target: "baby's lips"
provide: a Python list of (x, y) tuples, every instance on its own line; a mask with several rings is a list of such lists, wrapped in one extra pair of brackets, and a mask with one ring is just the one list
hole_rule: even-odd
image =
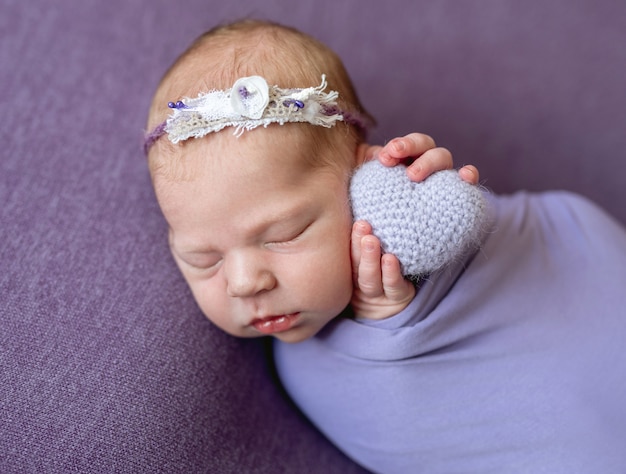
[(273, 316), (261, 319), (257, 319), (252, 322), (252, 326), (258, 331), (263, 334), (269, 335), (286, 331), (292, 328), (298, 317), (299, 313), (293, 313), (293, 314)]

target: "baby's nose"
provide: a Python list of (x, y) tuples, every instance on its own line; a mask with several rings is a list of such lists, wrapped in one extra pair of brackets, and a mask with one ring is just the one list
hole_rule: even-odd
[(232, 255), (225, 263), (225, 267), (227, 282), (227, 294), (232, 297), (251, 297), (263, 291), (271, 290), (276, 285), (276, 279), (270, 270), (257, 258), (250, 256), (247, 258), (243, 255)]

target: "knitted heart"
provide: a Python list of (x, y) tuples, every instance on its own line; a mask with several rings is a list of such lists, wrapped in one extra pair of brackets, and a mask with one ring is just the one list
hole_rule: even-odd
[(455, 170), (437, 172), (418, 184), (409, 180), (405, 166), (385, 167), (377, 161), (369, 161), (356, 170), (351, 180), (350, 191), (354, 220), (366, 220), (372, 226), (373, 234), (379, 238), (384, 252), (394, 254), (400, 261), (403, 275), (417, 277), (429, 274), (460, 258), (472, 248), (476, 248), (480, 242), (486, 214), (486, 199), (480, 188), (462, 181)]

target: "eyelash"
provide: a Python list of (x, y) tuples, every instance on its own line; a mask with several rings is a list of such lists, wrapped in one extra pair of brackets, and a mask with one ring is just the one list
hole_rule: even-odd
[(195, 270), (200, 271), (209, 271), (214, 269), (221, 263), (222, 259), (220, 258), (213, 263), (201, 265), (196, 264), (184, 259), (183, 260), (186, 264)]
[(311, 225), (312, 224), (307, 224), (304, 228), (291, 237), (287, 238), (287, 239), (268, 242), (268, 245), (286, 245), (291, 243), (299, 239), (308, 229)]

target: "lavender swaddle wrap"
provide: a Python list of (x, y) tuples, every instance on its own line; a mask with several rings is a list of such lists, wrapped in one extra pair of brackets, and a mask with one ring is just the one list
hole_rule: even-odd
[(430, 472), (489, 472), (612, 473), (625, 472), (626, 458), (622, 440), (626, 439), (626, 351), (622, 350), (626, 334), (626, 231), (591, 202), (567, 192), (487, 197), (490, 225), (478, 252), (453, 263), (424, 279), (415, 298), (403, 312), (381, 321), (355, 319), (346, 314), (335, 319), (316, 336), (299, 344), (275, 343), (275, 362), (282, 382), (293, 400), (325, 435), (352, 458), (375, 473)]

